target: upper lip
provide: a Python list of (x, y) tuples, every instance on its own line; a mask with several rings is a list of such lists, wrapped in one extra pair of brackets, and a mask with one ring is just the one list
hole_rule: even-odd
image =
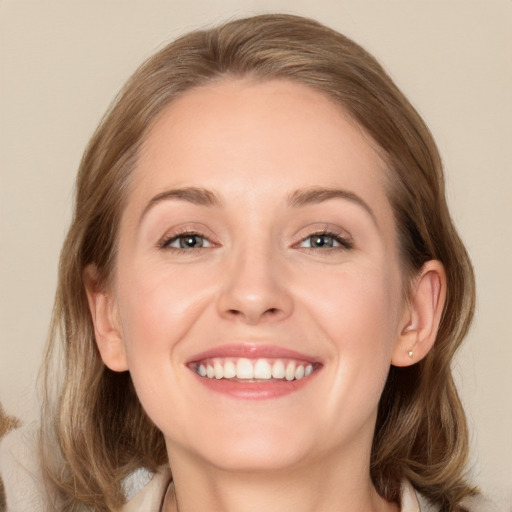
[(320, 362), (318, 358), (304, 353), (278, 346), (269, 344), (243, 343), (233, 343), (212, 348), (200, 353), (196, 354), (189, 359), (188, 364), (205, 359), (230, 357), (237, 358), (259, 359), (272, 358), (293, 359), (311, 363), (316, 363)]

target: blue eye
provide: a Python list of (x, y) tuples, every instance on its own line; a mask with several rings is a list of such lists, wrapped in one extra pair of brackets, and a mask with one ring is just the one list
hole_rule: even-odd
[(340, 247), (348, 249), (352, 247), (351, 243), (342, 237), (337, 234), (323, 233), (317, 233), (309, 236), (300, 242), (299, 247), (309, 248), (314, 249), (330, 249)]
[(198, 234), (194, 233), (186, 233), (167, 239), (161, 246), (165, 248), (181, 249), (185, 250), (203, 248), (211, 247), (212, 243), (204, 237)]

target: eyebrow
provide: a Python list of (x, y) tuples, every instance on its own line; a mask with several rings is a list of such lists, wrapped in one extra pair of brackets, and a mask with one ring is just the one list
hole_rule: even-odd
[(288, 204), (293, 207), (300, 207), (312, 204), (316, 204), (333, 199), (342, 199), (350, 201), (363, 208), (370, 216), (375, 224), (377, 225), (377, 219), (373, 210), (361, 197), (354, 193), (343, 189), (335, 188), (314, 187), (312, 188), (302, 189), (294, 191), (288, 198)]
[[(360, 197), (354, 193), (343, 189), (335, 188), (313, 187), (314, 188), (300, 189), (295, 191), (289, 195), (288, 200), (289, 206), (298, 208), (312, 204), (316, 204), (333, 199), (342, 199), (350, 201), (362, 207), (370, 216), (375, 224), (377, 224), (376, 216), (370, 206)], [(172, 189), (162, 192), (152, 197), (145, 207), (141, 214), (139, 222), (140, 223), (149, 210), (159, 203), (168, 200), (177, 200), (186, 201), (197, 205), (211, 207), (219, 207), (222, 203), (218, 196), (213, 191), (198, 187), (183, 187), (185, 188)]]
[(179, 200), (202, 206), (212, 207), (221, 205), (220, 199), (211, 191), (203, 188), (195, 187), (183, 187), (185, 188), (172, 189), (162, 192), (152, 197), (145, 207), (140, 216), (139, 223), (140, 223), (146, 214), (156, 205), (164, 201), (171, 200)]

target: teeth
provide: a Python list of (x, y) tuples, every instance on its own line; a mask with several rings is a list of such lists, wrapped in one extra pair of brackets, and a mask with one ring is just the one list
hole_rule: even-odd
[(288, 382), (289, 381), (293, 380), (295, 376), (295, 363), (291, 362), (290, 361), (286, 367), (285, 373), (285, 377)]
[(219, 380), (236, 378), (240, 380), (264, 380), (277, 379), (289, 381), (295, 380), (299, 380), (312, 374), (314, 370), (313, 364), (308, 364), (297, 361), (290, 360), (284, 361), (279, 359), (273, 360), (262, 359), (252, 360), (245, 358), (233, 359), (235, 358), (217, 358), (200, 364), (195, 368), (196, 373), (202, 377)]
[(272, 377), (278, 379), (283, 379), (285, 376), (285, 370), (284, 363), (280, 360), (276, 360), (278, 361), (275, 361), (272, 367)]
[(267, 361), (263, 359), (258, 359), (254, 368), (254, 378), (259, 379), (270, 379), (272, 376), (272, 370), (270, 365)]
[(305, 374), (305, 371), (303, 366), (297, 366), (296, 370), (295, 371), (295, 379), (297, 379), (298, 380), (303, 378)]
[(217, 361), (215, 362), (214, 363), (214, 374), (216, 379), (220, 379), (223, 378), (223, 367), (221, 363)]
[(237, 361), (236, 368), (236, 374), (237, 378), (242, 379), (254, 379), (254, 371), (253, 366), (249, 359), (242, 358)]
[(227, 361), (224, 365), (224, 378), (231, 378), (236, 377), (236, 368), (235, 364), (231, 361)]

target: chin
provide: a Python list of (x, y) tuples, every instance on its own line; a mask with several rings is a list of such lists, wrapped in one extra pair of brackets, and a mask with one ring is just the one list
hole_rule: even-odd
[[(318, 438), (297, 432), (290, 436), (290, 428), (278, 427), (274, 424), (269, 427), (259, 424), (249, 426), (247, 425), (242, 426), (230, 425), (221, 430), (213, 429), (196, 437), (196, 441), (188, 443), (184, 448), (209, 465), (221, 470), (240, 473), (277, 471), (300, 465), (307, 457), (308, 452), (313, 453), (318, 442)], [(171, 461), (172, 459), (172, 443), (167, 443)]]
[(252, 473), (286, 470), (300, 465), (305, 458), (302, 449), (300, 451), (298, 446), (287, 448), (281, 444), (270, 442), (267, 440), (263, 439), (250, 442), (235, 443), (229, 447), (225, 447), (209, 455), (208, 462), (214, 467), (227, 471), (241, 473)]

